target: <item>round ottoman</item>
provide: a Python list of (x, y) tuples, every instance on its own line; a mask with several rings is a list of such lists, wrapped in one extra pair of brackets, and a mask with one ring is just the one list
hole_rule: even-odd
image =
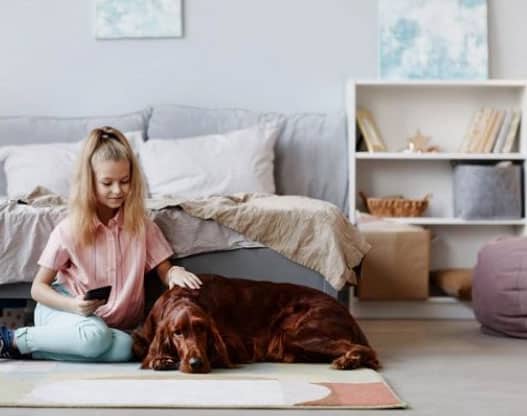
[(482, 326), (483, 332), (495, 335), (506, 335), (516, 337), (527, 338), (527, 237), (501, 239), (487, 244), (479, 251), (477, 263), (474, 271), (473, 278), (472, 296), (475, 315)]

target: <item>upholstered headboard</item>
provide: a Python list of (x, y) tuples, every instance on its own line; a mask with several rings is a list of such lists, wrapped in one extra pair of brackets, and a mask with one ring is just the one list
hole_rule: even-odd
[[(0, 146), (19, 144), (38, 144), (62, 142), (75, 142), (85, 138), (93, 128), (106, 125), (111, 125), (123, 131), (146, 131), (146, 125), (150, 110), (118, 115), (68, 118), (64, 117), (29, 116), (0, 117)], [(2, 162), (0, 165), (0, 195), (6, 195), (6, 181)]]
[(346, 119), (344, 113), (330, 114), (309, 113), (287, 114), (264, 112), (260, 113), (243, 109), (210, 109), (176, 105), (153, 106), (147, 129), (147, 138), (158, 139), (178, 139), (208, 134), (220, 133), (252, 126), (258, 123), (274, 123), (283, 125), (275, 147), (275, 177), (277, 193), (283, 194), (308, 196), (332, 202), (347, 213), (347, 158)]
[[(174, 105), (161, 105), (136, 112), (119, 115), (67, 118), (34, 116), (0, 117), (0, 145), (64, 142), (75, 142), (83, 138), (96, 126), (111, 125), (123, 131), (144, 131), (147, 138), (160, 139), (178, 139), (229, 131), (248, 127), (260, 123), (278, 123), (281, 127), (281, 132), (275, 147), (275, 177), (277, 192), (281, 194), (303, 195), (325, 200), (333, 203), (347, 213), (347, 163), (346, 120), (344, 114), (322, 114), (304, 113), (296, 114), (262, 113), (240, 109), (211, 109)], [(3, 166), (0, 163), (0, 195), (6, 195), (6, 184)]]

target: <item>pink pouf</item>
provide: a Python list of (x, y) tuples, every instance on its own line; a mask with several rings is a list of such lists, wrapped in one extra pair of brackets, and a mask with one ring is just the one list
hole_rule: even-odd
[(496, 335), (506, 335), (516, 337), (527, 338), (527, 237), (501, 239), (487, 244), (479, 251), (477, 264), (474, 271), (472, 293), (474, 312), (481, 325), (484, 332)]

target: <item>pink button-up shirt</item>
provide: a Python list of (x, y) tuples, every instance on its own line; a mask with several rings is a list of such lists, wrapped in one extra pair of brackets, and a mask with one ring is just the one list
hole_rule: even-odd
[(96, 310), (95, 314), (101, 317), (111, 327), (125, 329), (134, 328), (143, 317), (144, 301), (144, 274), (172, 255), (173, 250), (157, 225), (150, 218), (145, 219), (145, 235), (142, 240), (124, 230), (121, 211), (109, 221), (107, 226), (97, 220), (95, 244), (82, 248), (75, 245), (68, 217), (61, 221), (51, 233), (47, 245), (38, 261), (39, 265), (57, 271), (57, 280), (73, 295), (83, 294), (89, 289), (112, 284), (112, 290), (108, 302)]

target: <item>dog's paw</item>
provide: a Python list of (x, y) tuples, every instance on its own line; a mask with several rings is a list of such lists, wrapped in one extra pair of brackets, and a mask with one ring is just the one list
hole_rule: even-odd
[(175, 370), (179, 369), (179, 362), (169, 357), (162, 357), (160, 358), (156, 358), (152, 360), (151, 364), (151, 368), (156, 371), (162, 371)]
[(371, 368), (375, 370), (382, 368), (382, 365), (381, 365), (379, 360), (375, 357), (371, 357), (373, 358), (368, 359), (365, 364), (366, 367)]
[(354, 369), (364, 367), (375, 369), (380, 368), (380, 364), (374, 351), (368, 348), (364, 347), (358, 347), (360, 348), (355, 348), (347, 352), (334, 360), (331, 365), (332, 368), (341, 370), (348, 369)]
[(357, 353), (352, 353), (348, 352), (333, 361), (331, 365), (332, 368), (340, 370), (349, 369), (353, 369), (361, 367), (362, 365), (361, 355)]

